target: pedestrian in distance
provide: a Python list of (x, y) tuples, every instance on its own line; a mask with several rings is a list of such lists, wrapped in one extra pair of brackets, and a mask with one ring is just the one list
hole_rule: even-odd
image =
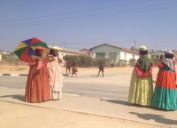
[(102, 73), (102, 77), (104, 77), (104, 64), (101, 62), (100, 62), (98, 68), (99, 70), (97, 76), (98, 78), (101, 72)]
[(71, 70), (72, 64), (70, 60), (67, 60), (65, 65), (66, 69), (66, 76), (70, 76), (71, 72)]
[(75, 76), (77, 77), (77, 71), (78, 73), (77, 64), (78, 63), (74, 62), (72, 64), (72, 76), (76, 75)]

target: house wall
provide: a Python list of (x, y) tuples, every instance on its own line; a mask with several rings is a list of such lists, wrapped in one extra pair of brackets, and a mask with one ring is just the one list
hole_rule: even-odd
[(138, 60), (139, 56), (140, 55), (134, 55), (134, 59), (137, 60)]
[[(99, 56), (101, 53), (104, 54), (104, 58), (107, 59), (105, 58), (109, 58), (113, 57), (114, 59), (113, 61), (112, 59), (112, 63), (117, 63), (119, 61), (120, 57), (120, 49), (112, 47), (106, 46), (102, 46), (92, 49), (93, 52), (95, 52), (95, 59), (100, 59), (100, 56)], [(114, 54), (115, 54), (115, 58), (114, 58)]]
[(120, 60), (126, 60), (128, 62), (132, 59), (136, 59), (136, 61), (139, 57), (140, 56), (130, 53), (126, 53), (128, 52), (121, 51), (120, 54)]
[(0, 61), (2, 61), (2, 54), (0, 54)]
[(126, 53), (126, 58), (125, 58), (128, 63), (131, 59), (135, 58), (132, 56), (134, 55), (130, 53)]
[(162, 55), (164, 55), (164, 53), (160, 51), (161, 52), (152, 52), (150, 55), (151, 59), (157, 60), (160, 59), (161, 54)]
[[(104, 45), (106, 46), (102, 46), (92, 49), (93, 53), (94, 51), (96, 55), (96, 59), (100, 59), (101, 57), (101, 55), (100, 55), (102, 52), (102, 56), (104, 53), (104, 57), (103, 55), (102, 58), (106, 58), (104, 59), (109, 58), (110, 60), (111, 56), (114, 60), (110, 63), (114, 63), (114, 64), (119, 62), (121, 60), (126, 60), (128, 62), (132, 59), (136, 59), (136, 61), (139, 57), (139, 56), (132, 53), (126, 52), (121, 50), (121, 49), (108, 46)], [(114, 58), (114, 53), (116, 54), (116, 57)]]

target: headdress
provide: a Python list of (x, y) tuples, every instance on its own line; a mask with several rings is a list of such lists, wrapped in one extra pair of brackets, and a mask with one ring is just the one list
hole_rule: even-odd
[(141, 45), (140, 47), (139, 45), (139, 50), (142, 51), (148, 51), (147, 47), (145, 45)]

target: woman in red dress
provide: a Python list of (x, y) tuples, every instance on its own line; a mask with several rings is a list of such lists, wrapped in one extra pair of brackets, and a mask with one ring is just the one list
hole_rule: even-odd
[(176, 84), (176, 75), (175, 68), (174, 55), (172, 51), (171, 50), (167, 50), (165, 53), (164, 58), (160, 61), (158, 65), (159, 69), (159, 71), (157, 77), (155, 90), (153, 95), (152, 104), (153, 107), (164, 110), (177, 110), (177, 101)]
[(38, 103), (46, 101), (50, 99), (50, 93), (48, 76), (47, 63), (47, 58), (43, 58), (42, 55), (42, 50), (37, 49), (36, 51), (36, 55), (31, 57), (29, 61), (29, 65), (30, 67), (27, 80), (25, 96), (24, 100), (25, 102)]

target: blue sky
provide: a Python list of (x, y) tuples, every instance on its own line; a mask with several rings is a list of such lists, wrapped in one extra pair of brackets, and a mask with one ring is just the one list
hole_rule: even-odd
[(45, 41), (50, 45), (56, 45), (68, 48), (77, 49), (94, 47), (96, 45), (104, 43), (108, 43), (123, 47), (129, 48), (134, 45), (139, 45), (144, 44), (153, 49), (163, 49), (170, 48), (177, 49), (177, 0), (0, 0), (0, 49), (13, 51), (19, 42), (32, 37), (37, 37)]

